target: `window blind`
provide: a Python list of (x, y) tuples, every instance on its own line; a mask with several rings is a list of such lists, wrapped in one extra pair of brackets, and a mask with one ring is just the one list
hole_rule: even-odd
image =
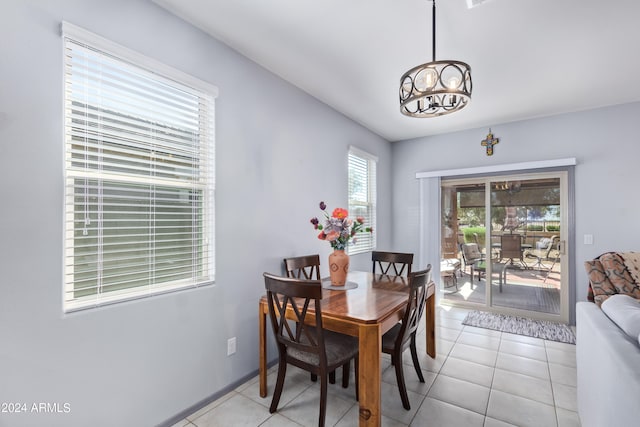
[(354, 147), (351, 147), (348, 155), (348, 176), (349, 182), (348, 186), (349, 212), (350, 217), (353, 218), (360, 216), (365, 218), (365, 227), (373, 227), (375, 233), (359, 232), (356, 236), (356, 243), (348, 247), (348, 253), (352, 255), (374, 250), (376, 246), (376, 170), (377, 158), (371, 155)]
[[(65, 54), (65, 214), (64, 299), (67, 311), (211, 283), (214, 279), (214, 90), (209, 92), (181, 82), (182, 73), (163, 66), (154, 67), (152, 60), (112, 44), (72, 26), (64, 25), (63, 29)], [(141, 67), (139, 62), (152, 67)]]

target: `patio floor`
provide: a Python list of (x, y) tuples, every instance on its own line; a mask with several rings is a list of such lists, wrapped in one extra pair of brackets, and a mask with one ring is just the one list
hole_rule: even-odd
[[(494, 274), (493, 285), (493, 305), (495, 306), (526, 310), (558, 315), (560, 314), (560, 266), (556, 265), (548, 275), (546, 270), (527, 268), (506, 268), (506, 280), (500, 293), (497, 275)], [(485, 290), (486, 282), (484, 274), (478, 282), (477, 272), (471, 285), (471, 279), (468, 273), (463, 273), (457, 278), (458, 284), (458, 289), (454, 286), (451, 278), (443, 278), (444, 296), (444, 301), (465, 301), (474, 303), (485, 304)]]

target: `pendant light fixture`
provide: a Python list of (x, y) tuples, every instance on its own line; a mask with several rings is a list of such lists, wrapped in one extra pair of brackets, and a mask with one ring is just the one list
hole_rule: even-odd
[(437, 117), (457, 111), (465, 107), (470, 101), (472, 92), (471, 69), (469, 65), (460, 61), (448, 60), (436, 61), (436, 11), (435, 0), (433, 0), (432, 19), (432, 50), (433, 54), (432, 61), (415, 67), (406, 72), (400, 79), (400, 107), (402, 114), (413, 117)]

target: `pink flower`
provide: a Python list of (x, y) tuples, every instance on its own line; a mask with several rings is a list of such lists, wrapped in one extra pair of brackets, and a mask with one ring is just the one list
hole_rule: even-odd
[(340, 235), (337, 231), (333, 231), (333, 230), (326, 234), (326, 240), (330, 241), (331, 242), (337, 240)]
[(358, 216), (356, 219), (356, 220), (359, 224), (363, 224), (365, 222), (365, 218), (361, 216)]
[(322, 240), (326, 240), (326, 234), (324, 232), (320, 232), (322, 233), (319, 233), (317, 237), (318, 237), (318, 239)]

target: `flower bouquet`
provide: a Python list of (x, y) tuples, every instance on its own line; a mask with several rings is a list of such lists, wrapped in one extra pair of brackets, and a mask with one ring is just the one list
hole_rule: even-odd
[(357, 240), (356, 236), (358, 232), (372, 232), (373, 228), (364, 226), (365, 219), (362, 217), (358, 217), (354, 220), (348, 218), (348, 210), (341, 208), (335, 208), (330, 216), (326, 211), (327, 207), (324, 202), (320, 202), (319, 206), (325, 216), (325, 222), (324, 227), (316, 216), (310, 220), (315, 230), (320, 230), (318, 238), (329, 242), (334, 251), (329, 257), (329, 267), (332, 286), (343, 286), (346, 282), (346, 277), (349, 265), (349, 256), (343, 252), (349, 243), (355, 244)]

